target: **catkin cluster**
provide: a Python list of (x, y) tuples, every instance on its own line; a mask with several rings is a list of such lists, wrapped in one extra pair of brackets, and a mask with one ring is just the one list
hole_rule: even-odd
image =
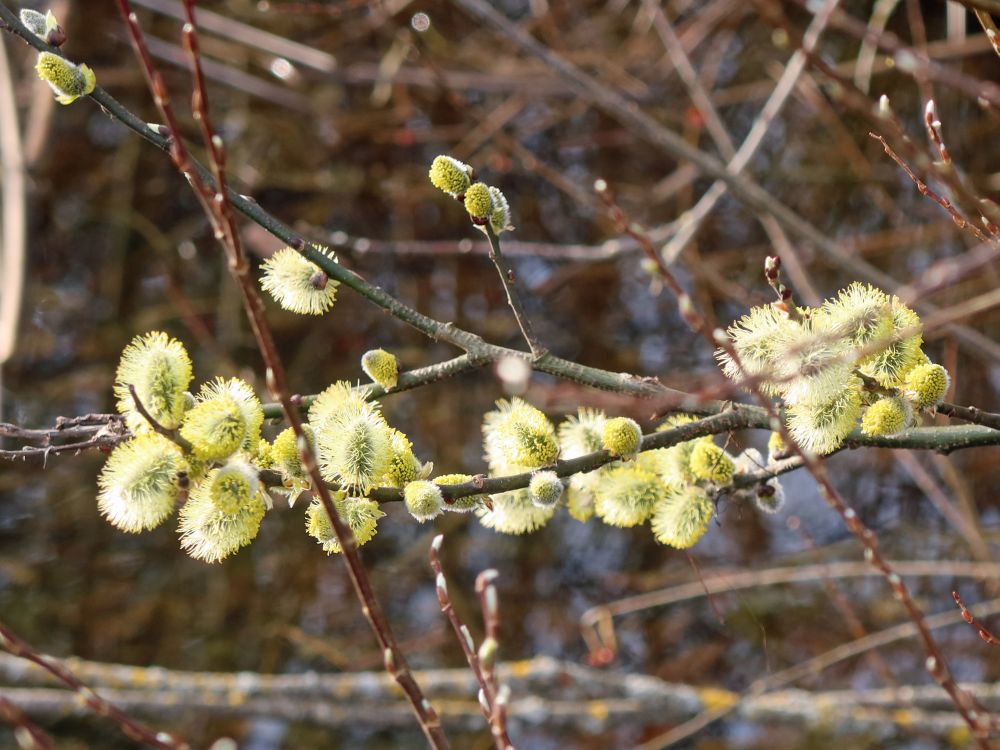
[[(657, 540), (672, 547), (690, 548), (704, 535), (715, 512), (711, 494), (730, 485), (735, 471), (753, 471), (764, 465), (759, 455), (748, 452), (735, 459), (706, 436), (667, 448), (641, 451), (642, 435), (638, 424), (624, 417), (608, 418), (601, 411), (582, 407), (556, 429), (542, 412), (518, 398), (497, 401), (497, 409), (486, 414), (483, 426), (485, 456), (492, 476), (534, 472), (528, 488), (493, 495), (476, 513), (485, 526), (510, 535), (530, 532), (544, 525), (553, 515), (563, 494), (570, 515), (582, 522), (595, 516), (611, 526), (630, 527), (649, 522)], [(550, 468), (558, 458), (572, 459), (603, 450), (618, 458), (596, 470), (561, 479)], [(769, 501), (761, 509), (771, 512), (780, 508), (783, 496), (776, 478), (761, 489)], [(660, 429), (666, 429), (694, 420), (686, 416), (671, 417)]]
[[(193, 378), (192, 364), (184, 345), (160, 331), (136, 337), (124, 350), (116, 374), (117, 405), (133, 437), (114, 449), (99, 477), (98, 509), (116, 528), (133, 533), (155, 528), (168, 519), (179, 505), (179, 544), (192, 557), (209, 562), (224, 560), (257, 537), (265, 512), (272, 507), (272, 494), (283, 495), (291, 504), (312, 485), (301, 459), (302, 439), (309, 445), (324, 480), (338, 487), (333, 500), (339, 516), (351, 527), (360, 545), (373, 538), (382, 510), (365, 496), (378, 487), (406, 488), (408, 497), (428, 485), (436, 494), (436, 507), (429, 507), (426, 501), (412, 514), (424, 521), (445, 509), (468, 511), (483, 498), (469, 498), (450, 506), (442, 501), (441, 490), (425, 480), (433, 467), (418, 460), (408, 438), (386, 422), (377, 403), (369, 400), (369, 390), (338, 381), (313, 399), (300, 439), (290, 427), (277, 434), (272, 442), (262, 437), (263, 409), (251, 386), (240, 378), (210, 380), (194, 394), (188, 390)], [(342, 551), (324, 508), (315, 499), (306, 509), (305, 528), (329, 553)], [(363, 365), (388, 388), (395, 384), (395, 357), (379, 349), (374, 358), (367, 355)], [(263, 471), (281, 480), (269, 489), (261, 479)], [(442, 484), (466, 479), (442, 476)]]
[(743, 386), (752, 380), (764, 394), (783, 399), (789, 433), (801, 448), (821, 455), (835, 451), (858, 425), (863, 433), (874, 436), (892, 436), (913, 425), (918, 411), (931, 408), (942, 402), (949, 387), (949, 375), (942, 366), (931, 363), (922, 349), (921, 321), (918, 315), (897, 298), (867, 284), (855, 282), (817, 308), (799, 308), (791, 312), (777, 305), (754, 307), (726, 331), (736, 356), (723, 347), (716, 353), (725, 375)]
[[(66, 105), (81, 97), (93, 93), (96, 87), (96, 76), (86, 64), (75, 64), (62, 56), (48, 51), (39, 52), (35, 68), (39, 78), (48, 84), (59, 103)], [(31, 9), (22, 9), (20, 13), (20, 21), (30, 31), (49, 45), (60, 46), (67, 40), (64, 31), (51, 11), (44, 14)]]

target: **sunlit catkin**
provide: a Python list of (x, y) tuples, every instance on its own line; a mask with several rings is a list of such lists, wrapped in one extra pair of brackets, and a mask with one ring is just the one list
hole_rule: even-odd
[(387, 391), (396, 387), (398, 379), (398, 363), (396, 357), (383, 349), (376, 349), (365, 352), (361, 359), (361, 366), (364, 372), (376, 383)]
[(55, 95), (58, 102), (65, 105), (72, 103), (78, 98), (91, 94), (96, 88), (96, 79), (92, 70), (85, 64), (77, 65), (58, 55), (47, 51), (40, 53), (35, 68), (39, 78), (47, 83)]
[(179, 426), (188, 405), (185, 393), (193, 377), (190, 359), (184, 345), (162, 332), (154, 331), (134, 338), (123, 351), (116, 373), (114, 389), (118, 411), (126, 416), (127, 425), (135, 433), (149, 432), (154, 429), (139, 411), (132, 397), (129, 386), (134, 388), (138, 399), (149, 415), (161, 426), (172, 430)]
[(654, 536), (660, 543), (680, 549), (686, 549), (695, 545), (702, 537), (707, 530), (714, 511), (713, 504), (704, 490), (696, 486), (671, 487), (663, 502), (659, 503), (652, 517), (651, 525)]
[(155, 433), (145, 433), (117, 446), (107, 460), (98, 479), (98, 509), (108, 522), (124, 532), (135, 533), (154, 528), (164, 521), (173, 511), (178, 497), (180, 476), (187, 471), (187, 465), (179, 448), (165, 437)]
[(181, 509), (179, 529), (181, 546), (192, 558), (211, 563), (223, 560), (251, 542), (257, 535), (266, 510), (256, 473), (250, 465), (240, 461), (234, 461), (221, 468), (214, 469), (191, 491), (189, 499)]
[[(374, 501), (361, 498), (348, 498), (343, 492), (333, 493), (332, 499), (338, 516), (351, 528), (358, 546), (366, 545), (376, 534), (378, 520), (385, 515)], [(328, 554), (341, 553), (342, 548), (337, 538), (328, 514), (319, 500), (314, 500), (306, 510), (306, 532), (315, 539)]]
[(563, 492), (563, 486), (562, 481), (554, 471), (541, 471), (533, 474), (528, 487), (532, 502), (537, 506), (543, 508), (552, 508), (559, 502)]
[(937, 364), (927, 363), (916, 365), (908, 371), (901, 386), (902, 394), (918, 408), (923, 409), (934, 407), (940, 404), (946, 396), (950, 386), (950, 378), (945, 368)]
[[(339, 282), (328, 277), (325, 272), (290, 246), (276, 252), (264, 262), (261, 287), (270, 294), (283, 309), (303, 315), (320, 315), (332, 308), (336, 300), (336, 290)], [(337, 262), (336, 255), (324, 247), (319, 250), (332, 261)]]
[(637, 454), (641, 444), (642, 435), (641, 428), (634, 420), (624, 417), (609, 418), (604, 424), (602, 434), (602, 447), (613, 456), (625, 459), (632, 458)]
[(442, 513), (444, 501), (441, 490), (435, 483), (424, 480), (419, 480), (408, 483), (404, 489), (404, 501), (406, 509), (417, 521), (424, 522), (431, 520)]

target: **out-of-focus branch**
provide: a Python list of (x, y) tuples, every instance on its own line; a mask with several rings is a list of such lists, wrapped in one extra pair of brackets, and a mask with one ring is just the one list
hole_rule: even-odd
[(53, 678), (73, 691), (70, 695), (74, 702), (85, 707), (86, 711), (109, 719), (118, 725), (124, 735), (133, 740), (164, 750), (189, 750), (189, 744), (165, 732), (157, 731), (138, 721), (95, 692), (83, 682), (61, 661), (52, 656), (40, 654), (4, 624), (0, 622), (0, 646), (14, 656), (32, 663), (49, 674)]

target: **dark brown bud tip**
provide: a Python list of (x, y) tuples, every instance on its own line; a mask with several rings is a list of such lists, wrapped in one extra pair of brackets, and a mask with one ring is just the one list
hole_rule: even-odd
[(54, 29), (49, 30), (46, 35), (46, 42), (55, 47), (60, 47), (67, 41), (67, 36), (64, 30), (61, 26), (57, 25)]
[(310, 276), (309, 282), (311, 286), (318, 290), (323, 290), (327, 285), (329, 278), (326, 273), (321, 270), (318, 270)]

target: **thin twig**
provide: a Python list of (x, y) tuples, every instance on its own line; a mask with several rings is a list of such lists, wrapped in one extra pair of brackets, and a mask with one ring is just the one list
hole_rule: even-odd
[(215, 187), (196, 170), (182, 138), (161, 78), (152, 62), (141, 30), (127, 0), (118, 0), (118, 5), (147, 78), (157, 106), (171, 133), (170, 154), (178, 170), (187, 177), (211, 224), (216, 238), (224, 249), (231, 273), (239, 287), (247, 316), (266, 367), (267, 384), (272, 395), (282, 406), (285, 418), (297, 436), (303, 467), (310, 476), (314, 495), (324, 507), (342, 549), (344, 559), (363, 612), (383, 650), (386, 670), (395, 679), (406, 696), (430, 745), (439, 750), (449, 747), (436, 713), (416, 683), (397, 644), (358, 555), (357, 543), (351, 528), (336, 512), (329, 490), (323, 481), (308, 441), (304, 434), (298, 407), (293, 401), (286, 383), (284, 369), (264, 314), (264, 309), (249, 272), (225, 183), (223, 143), (212, 131), (208, 108), (208, 99), (201, 70), (192, 0), (185, 1), (186, 24), (183, 29), (185, 44), (191, 59), (194, 89), (192, 103), (212, 165)]
[(15, 739), (20, 750), (55, 750), (55, 745), (49, 736), (30, 720), (28, 716), (15, 705), (4, 697), (0, 696), (0, 720), (10, 726), (13, 730)]
[(108, 718), (117, 724), (124, 735), (133, 740), (166, 750), (190, 750), (190, 745), (166, 732), (159, 732), (132, 718), (104, 699), (78, 679), (58, 658), (36, 652), (29, 644), (18, 636), (0, 621), (0, 647), (16, 656), (34, 663), (49, 673), (59, 681), (75, 692), (76, 696), (96, 715)]
[(488, 222), (481, 227), (487, 237), (490, 245), (489, 256), (497, 270), (507, 297), (509, 305), (513, 312), (519, 327), (532, 353), (532, 361), (537, 362), (549, 352), (539, 342), (527, 317), (516, 286), (516, 277), (503, 256), (501, 250), (499, 238)]
[(977, 631), (981, 639), (988, 644), (995, 646), (1000, 646), (1000, 640), (982, 625), (978, 622), (962, 601), (957, 591), (953, 591), (952, 596), (954, 600), (959, 607), (963, 618), (965, 622), (974, 627)]
[(497, 707), (497, 694), (494, 686), (486, 677), (469, 629), (459, 619), (448, 593), (447, 584), (438, 554), (443, 540), (443, 535), (438, 535), (433, 540), (429, 550), (430, 564), (436, 576), (435, 584), (440, 607), (453, 629), (471, 670), (480, 686), (480, 702), (484, 715), (489, 723), (497, 750), (515, 750), (502, 720), (503, 716)]

